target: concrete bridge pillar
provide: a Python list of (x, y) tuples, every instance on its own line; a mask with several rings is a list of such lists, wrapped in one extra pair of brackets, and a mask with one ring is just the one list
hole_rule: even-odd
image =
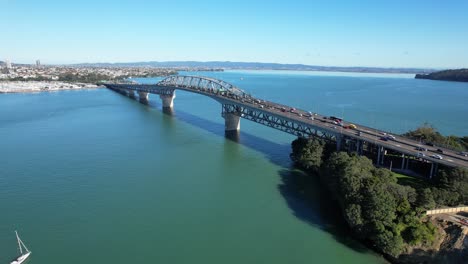
[(430, 174), (429, 176), (431, 180), (435, 175), (437, 171), (438, 167), (438, 164), (436, 163), (432, 163), (431, 166)]
[(343, 138), (341, 134), (337, 135), (336, 136), (336, 145), (337, 151), (340, 151), (341, 150)]
[(356, 145), (356, 150), (357, 154), (361, 156), (363, 151), (363, 141), (361, 140), (357, 140)]
[(150, 95), (146, 92), (140, 92), (139, 90), (138, 95), (140, 103), (141, 102), (148, 102), (149, 96)]
[(376, 164), (379, 165), (383, 164), (384, 162), (385, 151), (384, 147), (380, 146), (377, 146), (377, 160)]
[(429, 178), (432, 179), (434, 172), (434, 163), (431, 163), (431, 166)]
[(162, 99), (163, 108), (172, 108), (173, 106), (173, 100), (176, 96), (175, 97), (175, 92), (171, 95), (160, 95), (161, 101)]
[(236, 115), (232, 113), (225, 113), (224, 117), (225, 121), (225, 131), (239, 131), (240, 129), (240, 116)]
[(384, 160), (386, 152), (383, 146), (381, 149), (382, 153), (381, 158), (381, 164), (383, 165), (384, 164)]
[(404, 168), (405, 162), (406, 158), (405, 160), (405, 156), (406, 155), (402, 154), (402, 157), (401, 170), (405, 169)]

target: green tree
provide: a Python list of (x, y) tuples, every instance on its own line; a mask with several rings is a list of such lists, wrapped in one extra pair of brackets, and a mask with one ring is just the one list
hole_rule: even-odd
[(426, 188), (419, 192), (419, 193), (417, 197), (416, 204), (416, 206), (426, 210), (430, 210), (434, 208), (435, 208), (436, 204), (431, 190), (430, 188)]
[(317, 172), (321, 165), (322, 161), (322, 155), (324, 144), (322, 140), (315, 138), (306, 139), (304, 138), (298, 138), (292, 142), (292, 149), (291, 158), (296, 164), (305, 169), (310, 171)]

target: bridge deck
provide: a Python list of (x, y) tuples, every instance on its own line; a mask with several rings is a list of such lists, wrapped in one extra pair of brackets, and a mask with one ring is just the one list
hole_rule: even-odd
[[(390, 149), (409, 156), (417, 156), (418, 152), (422, 152), (426, 155), (421, 159), (452, 167), (461, 167), (468, 168), (468, 158), (458, 154), (458, 152), (445, 148), (424, 146), (428, 151), (419, 151), (415, 148), (421, 146), (418, 142), (401, 136), (395, 135), (395, 139), (385, 141), (380, 138), (390, 133), (384, 131), (371, 128), (354, 123), (357, 127), (356, 129), (345, 128), (338, 125), (323, 115), (315, 114), (310, 115), (307, 111), (245, 95), (241, 96), (227, 92), (222, 92), (215, 90), (188, 85), (177, 85), (170, 86), (158, 84), (151, 85), (145, 84), (105, 84), (107, 88), (130, 90), (159, 94), (165, 94), (176, 89), (183, 90), (208, 96), (224, 104), (229, 104), (237, 106), (241, 109), (248, 109), (286, 120), (328, 133), (368, 142), (386, 149)], [(431, 155), (441, 155), (442, 159), (437, 159)], [(348, 125), (352, 122), (345, 121)], [(443, 153), (436, 150), (441, 149)], [(243, 116), (239, 111), (239, 115)]]

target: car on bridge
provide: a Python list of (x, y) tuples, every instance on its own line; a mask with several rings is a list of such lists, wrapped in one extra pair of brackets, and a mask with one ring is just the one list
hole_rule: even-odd
[(433, 158), (434, 158), (442, 160), (443, 158), (441, 155), (435, 154), (430, 156)]
[(417, 152), (417, 157), (423, 157), (427, 156), (423, 153), (419, 152), (418, 154)]
[(419, 146), (415, 148), (416, 150), (421, 151), (427, 151), (427, 148), (426, 148)]
[(462, 156), (467, 157), (468, 156), (468, 152), (459, 152), (458, 154)]

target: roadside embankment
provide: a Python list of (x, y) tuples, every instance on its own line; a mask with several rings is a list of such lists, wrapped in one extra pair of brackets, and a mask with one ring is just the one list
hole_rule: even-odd
[(431, 245), (423, 246), (408, 247), (405, 253), (401, 254), (396, 262), (399, 263), (411, 264), (422, 263), (465, 263), (468, 258), (468, 226), (459, 220), (468, 218), (465, 216), (466, 212), (461, 215), (440, 214), (427, 216), (427, 221), (431, 222), (438, 230), (436, 239)]
[(71, 90), (84, 89), (99, 88), (103, 87), (93, 84), (85, 83), (71, 83), (55, 81), (0, 81), (0, 93), (20, 93), (39, 92), (50, 91)]

